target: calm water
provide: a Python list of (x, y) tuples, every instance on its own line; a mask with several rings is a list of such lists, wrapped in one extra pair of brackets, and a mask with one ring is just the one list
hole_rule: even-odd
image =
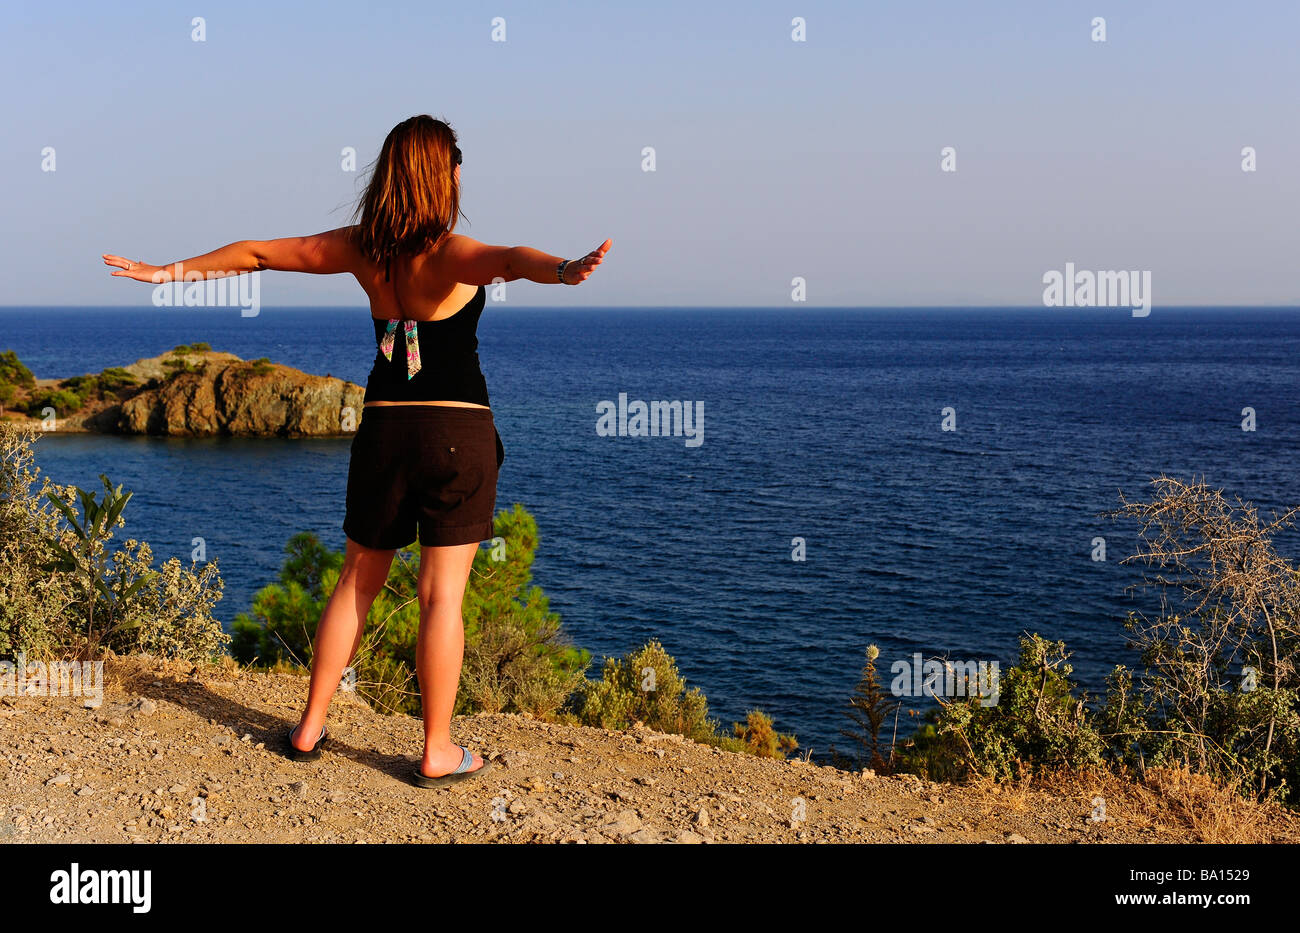
[[(1143, 320), (1124, 311), (996, 310), (501, 310), (488, 307), (480, 327), (481, 355), (506, 453), (497, 502), (522, 502), (536, 515), (543, 539), (534, 573), (574, 641), (597, 655), (620, 654), (658, 636), (725, 723), (761, 706), (819, 754), (835, 739), (868, 642), (880, 645), (883, 665), (914, 654), (1013, 662), (1018, 633), (1029, 630), (1068, 641), (1080, 676), (1095, 688), (1112, 664), (1131, 660), (1120, 626), (1134, 572), (1117, 563), (1132, 543), (1131, 532), (1097, 517), (1160, 472), (1198, 476), (1267, 508), (1300, 502), (1295, 456), (1300, 440), (1300, 310), (1155, 310)], [(51, 435), (38, 443), (38, 463), (58, 481), (93, 486), (100, 471), (134, 491), (126, 532), (150, 541), (159, 557), (189, 556), (191, 538), (203, 536), (228, 585), (218, 615), (228, 623), (277, 572), (288, 536), (308, 529), (340, 548), (347, 440), (180, 440)], [(189, 342), (363, 382), (374, 352), (367, 311), (265, 310), (254, 319), (234, 311), (86, 309), (0, 310), (0, 349), (13, 349), (41, 377), (95, 372)], [(596, 404), (622, 392), (633, 398), (703, 401), (704, 444), (688, 449), (681, 438), (597, 437)], [(1107, 536), (1110, 561), (1092, 562), (1089, 542)], [(939, 430), (944, 406), (956, 409), (957, 432)], [(1258, 431), (1241, 431), (1241, 410), (1256, 409)], [(791, 538), (807, 541), (807, 561), (791, 561)]]

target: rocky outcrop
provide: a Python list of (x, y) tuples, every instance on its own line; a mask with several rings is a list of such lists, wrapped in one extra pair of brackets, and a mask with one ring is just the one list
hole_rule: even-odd
[(360, 420), (365, 392), (361, 386), (332, 377), (314, 375), (263, 360), (245, 361), (229, 353), (192, 351), (143, 360), (124, 368), (139, 380), (139, 387), (133, 394), (65, 420), (60, 428), (110, 433), (176, 436), (329, 436), (353, 433)]
[(339, 379), (309, 375), (282, 365), (258, 368), (243, 362), (210, 367), (203, 373), (179, 373), (155, 389), (147, 389), (121, 404), (115, 427), (119, 433), (197, 436), (228, 435), (251, 436), (298, 436), (337, 435), (354, 429), (362, 406), (363, 388)]

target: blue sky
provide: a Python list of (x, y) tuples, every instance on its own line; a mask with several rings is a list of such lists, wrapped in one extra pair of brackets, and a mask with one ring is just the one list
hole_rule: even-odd
[[(1063, 268), (1151, 270), (1154, 304), (1297, 304), (1295, 216), (1300, 197), (1299, 4), (1291, 2), (815, 2), (679, 3), (236, 3), (26, 4), (9, 8), (0, 61), (5, 132), (1, 160), (5, 305), (148, 304), (148, 286), (110, 278), (97, 259), (105, 251), (162, 264), (236, 240), (318, 232), (347, 222), (361, 175), (340, 170), (342, 147), (354, 146), (364, 168), (393, 124), (417, 112), (447, 118), (461, 134), (466, 235), (576, 257), (610, 236), (615, 243), (604, 268), (579, 290), (522, 283), (510, 286), (510, 305), (790, 306), (791, 278), (805, 277), (809, 306), (1039, 305), (1044, 271)], [(365, 297), (352, 278), (270, 274), (261, 283), (264, 305), (360, 305)], [(1256, 147), (1259, 171), (1241, 172), (1242, 147)], [(938, 170), (945, 145), (957, 149), (957, 172)], [(206, 17), (206, 42), (191, 41), (191, 17)], [(1106, 17), (1107, 42), (1090, 41), (1094, 16)], [(790, 41), (794, 16), (807, 20), (807, 42)], [(640, 170), (644, 146), (656, 148), (657, 172)], [(506, 42), (490, 41), (494, 16), (506, 18)], [(57, 171), (40, 170), (46, 146), (55, 148)]]

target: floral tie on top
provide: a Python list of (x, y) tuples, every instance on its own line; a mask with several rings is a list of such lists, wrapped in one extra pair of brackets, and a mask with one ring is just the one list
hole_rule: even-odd
[(381, 350), (386, 358), (391, 362), (395, 340), (395, 333), (398, 323), (403, 323), (404, 327), (407, 363), (407, 376), (409, 381), (421, 370), (421, 364), (416, 321), (412, 320), (389, 319), (380, 346)]

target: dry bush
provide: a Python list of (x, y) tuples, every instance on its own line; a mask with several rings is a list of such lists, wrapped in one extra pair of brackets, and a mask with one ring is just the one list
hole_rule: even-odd
[(1138, 769), (1188, 766), (1262, 797), (1273, 794), (1296, 803), (1300, 796), (1300, 674), (1295, 658), (1300, 644), (1300, 571), (1275, 549), (1274, 539), (1294, 528), (1300, 509), (1294, 508), (1265, 519), (1250, 502), (1229, 498), (1200, 479), (1188, 482), (1164, 475), (1154, 480), (1151, 500), (1134, 502), (1121, 496), (1122, 507), (1111, 515), (1138, 524), (1139, 550), (1123, 562), (1143, 566), (1143, 580), (1135, 589), (1149, 591), (1160, 599), (1156, 613), (1134, 612), (1127, 623), (1132, 646), (1141, 653), (1141, 666), (1135, 674), (1119, 668), (1111, 678), (1111, 693), (1101, 728), (1122, 762)]
[(1039, 777), (1037, 787), (1049, 793), (1079, 800), (1079, 813), (1090, 814), (1098, 797), (1105, 801), (1106, 821), (1124, 829), (1151, 830), (1169, 838), (1158, 841), (1181, 842), (1252, 844), (1300, 841), (1300, 821), (1289, 810), (1272, 801), (1260, 803), (1250, 797), (1239, 785), (1182, 767), (1150, 768), (1141, 776), (1099, 768), (1080, 772), (1059, 771)]

